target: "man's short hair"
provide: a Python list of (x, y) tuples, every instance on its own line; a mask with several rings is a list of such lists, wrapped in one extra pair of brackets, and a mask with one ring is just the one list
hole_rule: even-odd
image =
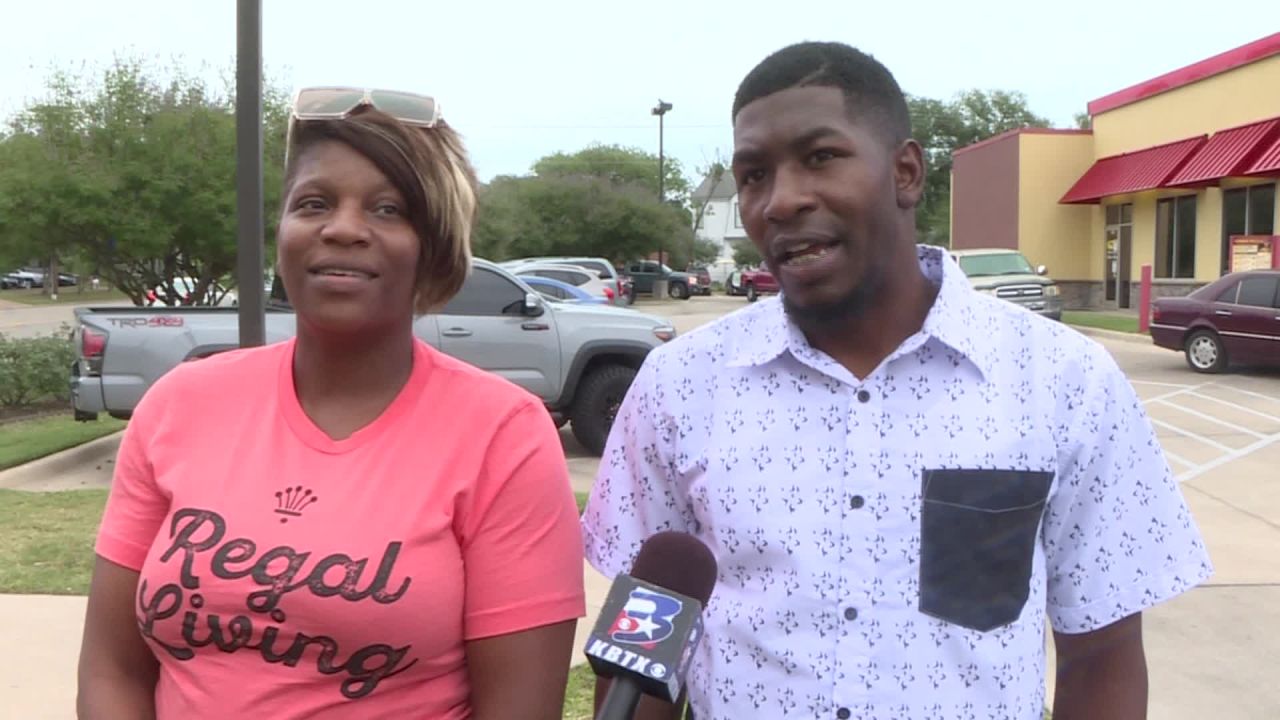
[(783, 90), (802, 87), (833, 87), (843, 91), (850, 114), (859, 119), (870, 117), (886, 134), (891, 143), (896, 144), (911, 136), (911, 121), (904, 94), (893, 76), (885, 66), (870, 56), (846, 44), (833, 42), (803, 42), (786, 47), (771, 54), (750, 71), (739, 86), (733, 104), (732, 117), (735, 121), (742, 108), (754, 101)]

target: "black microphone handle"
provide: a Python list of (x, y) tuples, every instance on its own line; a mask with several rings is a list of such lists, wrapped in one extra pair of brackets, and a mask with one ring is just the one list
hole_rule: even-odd
[(619, 675), (614, 678), (599, 711), (595, 720), (632, 720), (641, 697), (641, 690), (639, 684), (629, 677)]

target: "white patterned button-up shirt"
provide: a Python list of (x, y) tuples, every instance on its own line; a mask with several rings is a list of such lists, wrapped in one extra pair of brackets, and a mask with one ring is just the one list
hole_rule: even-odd
[(973, 290), (952, 258), (935, 248), (920, 248), (921, 269), (940, 290), (922, 328), (862, 381), (806, 342), (775, 297), (732, 314), (650, 353), (619, 412), (583, 522), (588, 560), (608, 577), (628, 570), (643, 539), (665, 528), (693, 533), (714, 551), (719, 579), (704, 617), (707, 631), (689, 671), (689, 700), (697, 720), (773, 718), (892, 720), (1040, 720), (1044, 699), (1046, 618), (1061, 633), (1089, 632), (1179, 594), (1211, 575), (1208, 555), (1134, 390), (1103, 347), (1061, 325)]

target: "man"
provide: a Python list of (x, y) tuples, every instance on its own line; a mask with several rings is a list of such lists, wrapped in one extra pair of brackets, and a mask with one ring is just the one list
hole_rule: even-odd
[[(626, 570), (643, 539), (665, 528), (693, 533), (713, 549), (719, 564), (719, 580), (705, 615), (707, 632), (688, 677), (688, 704), (697, 719), (796, 718), (887, 720), (1040, 720), (1044, 697), (1044, 622), (1053, 625), (1058, 664), (1054, 720), (1145, 718), (1147, 682), (1139, 613), (1209, 577), (1210, 561), (1137, 397), (1109, 354), (1082, 335), (976, 291), (944, 251), (915, 245), (914, 215), (926, 172), (901, 91), (890, 73), (874, 59), (842, 44), (804, 43), (778, 51), (749, 73), (734, 98), (734, 172), (745, 230), (781, 284), (782, 294), (699, 329), (650, 354), (618, 414), (583, 523), (588, 559), (607, 576)], [(675, 709), (650, 702), (647, 717), (674, 717)]]

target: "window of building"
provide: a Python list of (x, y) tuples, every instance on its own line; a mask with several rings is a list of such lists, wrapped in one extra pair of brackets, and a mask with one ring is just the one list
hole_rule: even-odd
[(1105, 249), (1106, 255), (1104, 273), (1105, 297), (1107, 301), (1116, 301), (1121, 309), (1130, 307), (1132, 236), (1133, 204), (1110, 205), (1105, 207)]
[(1274, 183), (1231, 189), (1223, 192), (1223, 237), (1221, 270), (1224, 274), (1230, 270), (1230, 238), (1234, 235), (1271, 235), (1275, 233), (1275, 213), (1276, 185)]
[(1192, 279), (1195, 273), (1196, 196), (1189, 195), (1175, 198), (1160, 199), (1157, 204), (1156, 223), (1155, 274), (1159, 278)]

